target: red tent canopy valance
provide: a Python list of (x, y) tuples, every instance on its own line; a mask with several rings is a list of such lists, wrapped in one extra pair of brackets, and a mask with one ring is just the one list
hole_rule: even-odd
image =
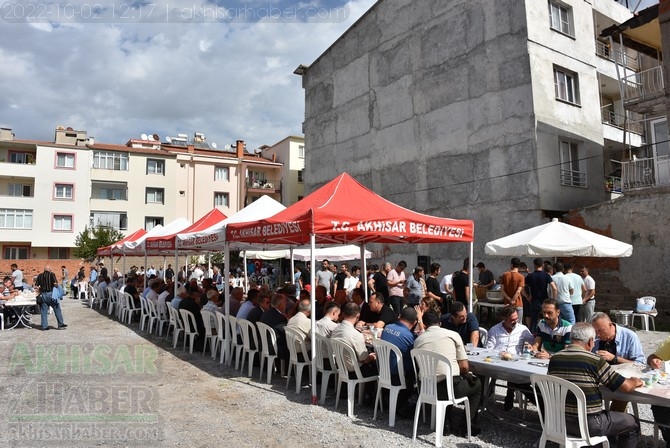
[(310, 243), (310, 234), (315, 234), (316, 244), (397, 243), (429, 243), (472, 242), (474, 237), (474, 223), (470, 220), (460, 220), (431, 216), (415, 212), (395, 204), (381, 197), (358, 182), (347, 173), (343, 173), (295, 204), (269, 218), (253, 223), (229, 224), (226, 229), (226, 237), (229, 242), (241, 241), (263, 245), (304, 245)]
[(120, 253), (120, 249), (124, 243), (129, 242), (135, 241), (143, 236), (147, 233), (145, 229), (140, 229), (112, 244), (108, 246), (102, 247), (97, 249), (97, 256), (111, 256), (116, 253)]
[(150, 237), (145, 240), (146, 250), (150, 252), (174, 250), (175, 248), (177, 234), (189, 233), (203, 231), (228, 218), (219, 210), (215, 208), (188, 227), (178, 232), (169, 235), (154, 237)]

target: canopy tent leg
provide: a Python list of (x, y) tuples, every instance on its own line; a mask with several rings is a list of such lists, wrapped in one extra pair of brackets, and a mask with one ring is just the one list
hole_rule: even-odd
[[(318, 404), (317, 386), (316, 379), (316, 370), (314, 361), (314, 357), (316, 353), (316, 337), (312, 336), (310, 341), (312, 361), (311, 378), (312, 404), (314, 405)], [(312, 312), (310, 313), (311, 327), (311, 334), (316, 335), (316, 300), (315, 296), (316, 288), (312, 287), (310, 290), (311, 308)], [(312, 267), (315, 265), (315, 235), (313, 232), (310, 236), (310, 260)], [(315, 273), (313, 267), (310, 271), (310, 284), (315, 286)], [(300, 381), (300, 379), (296, 379), (296, 381)]]

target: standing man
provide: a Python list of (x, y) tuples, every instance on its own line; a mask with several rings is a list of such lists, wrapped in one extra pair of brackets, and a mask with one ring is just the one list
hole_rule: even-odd
[(95, 266), (91, 265), (90, 268), (89, 284), (94, 285), (97, 280), (98, 276), (98, 272)]
[(174, 277), (174, 271), (170, 264), (169, 263), (165, 271), (165, 277), (166, 281), (168, 280), (172, 280)]
[(510, 270), (504, 273), (501, 277), (501, 281), (502, 287), (501, 291), (504, 299), (505, 305), (514, 307), (517, 311), (519, 320), (523, 321), (523, 305), (522, 292), (524, 287), (525, 281), (524, 277), (518, 271), (520, 259), (515, 257), (510, 260)]
[(580, 309), (580, 321), (590, 322), (595, 310), (595, 302), (596, 284), (593, 278), (589, 274), (589, 270), (584, 264), (580, 270), (579, 274), (583, 278), (586, 291), (584, 293), (582, 306)]
[(573, 266), (569, 263), (565, 263), (564, 268), (564, 275), (570, 282), (572, 290), (570, 297), (575, 319), (578, 319), (579, 314), (581, 307), (584, 294), (587, 291), (582, 277), (578, 274), (573, 272)]
[(430, 266), (430, 275), (425, 279), (426, 289), (426, 296), (431, 298), (436, 301), (439, 305), (441, 310), (444, 310), (446, 296), (441, 293), (440, 283), (437, 279), (440, 273), (441, 269), (441, 265), (438, 263), (432, 263)]
[(67, 285), (69, 282), (69, 274), (68, 270), (65, 265), (62, 265), (61, 268), (62, 280), (61, 278), (64, 294), (67, 293)]
[(22, 291), (23, 289), (23, 275), (22, 271), (18, 268), (17, 264), (13, 263), (10, 267), (12, 271), (12, 279), (14, 287), (14, 289), (18, 291)]
[(452, 280), (454, 295), (455, 300), (462, 303), (467, 307), (469, 303), (470, 299), (469, 277), (470, 265), (469, 257), (464, 260), (463, 266), (461, 271), (454, 273)]
[[(599, 387), (604, 385), (611, 391), (631, 392), (635, 389), (643, 385), (642, 380), (634, 377), (625, 378), (612, 369), (602, 358), (591, 352), (595, 344), (595, 331), (590, 324), (581, 322), (574, 325), (572, 331), (572, 341), (566, 349), (554, 355), (549, 362), (548, 373), (567, 380), (581, 388), (584, 392), (586, 399), (587, 427), (591, 436), (605, 436), (617, 438), (617, 448), (634, 448), (637, 444), (637, 439), (639, 432), (639, 424), (631, 414), (602, 410), (602, 397)], [(574, 399), (566, 401), (566, 421), (569, 435), (579, 435), (579, 422), (577, 416), (577, 409)]]
[[(542, 312), (542, 305), (546, 299), (551, 298), (556, 295), (556, 287), (550, 275), (543, 271), (544, 264), (542, 258), (536, 258), (533, 262), (535, 270), (526, 276), (525, 282), (530, 292), (530, 316), (526, 316), (525, 322), (531, 331), (535, 331), (536, 325)], [(549, 297), (548, 288), (552, 289), (552, 297)]]
[(483, 262), (479, 262), (476, 266), (479, 272), (478, 281), (475, 286), (483, 288), (487, 290), (495, 285), (495, 281), (493, 273), (487, 268)]
[(556, 299), (560, 308), (562, 317), (573, 325), (575, 322), (575, 318), (571, 300), (571, 296), (573, 292), (570, 281), (563, 273), (564, 267), (563, 262), (555, 262), (554, 267), (555, 273), (552, 277), (557, 289), (557, 294)]
[[(383, 266), (381, 271), (377, 270), (377, 266), (374, 264), (374, 272), (368, 283), (369, 288), (368, 293), (369, 295), (373, 292), (381, 293), (383, 295), (385, 303), (390, 303), (390, 294), (387, 279), (387, 275), (391, 269), (391, 265), (387, 261)], [(352, 299), (354, 295), (352, 291)]]
[(405, 281), (406, 281), (404, 270), (407, 266), (405, 261), (402, 259), (392, 271), (389, 264), (387, 262), (389, 270), (387, 273), (387, 285), (389, 289), (389, 304), (398, 316), (403, 306)]
[[(417, 338), (414, 345), (414, 349), (423, 349), (432, 351), (444, 356), (449, 360), (453, 377), (454, 394), (456, 398), (468, 396), (470, 413), (472, 417), (471, 434), (476, 435), (482, 431), (477, 424), (478, 418), (477, 412), (481, 398), (482, 390), (480, 380), (469, 371), (469, 365), (465, 348), (458, 333), (440, 327), (440, 317), (432, 312), (424, 312), (423, 317), (423, 322), (426, 329), (424, 333)], [(446, 368), (440, 363), (437, 368), (437, 378), (438, 384), (437, 389), (438, 399), (446, 399), (446, 385), (445, 380)], [(466, 434), (465, 420), (459, 427), (460, 434)]]
[(331, 289), (334, 279), (333, 273), (330, 269), (330, 265), (328, 260), (324, 259), (322, 262), (322, 269), (316, 272), (315, 277), (317, 285), (320, 285), (326, 288), (327, 293), (331, 291)]
[(35, 285), (39, 288), (38, 292), (42, 298), (42, 302), (40, 306), (41, 316), (41, 329), (44, 331), (49, 329), (48, 322), (48, 313), (49, 307), (53, 308), (58, 324), (58, 329), (64, 329), (68, 326), (64, 323), (60, 305), (60, 300), (54, 299), (52, 295), (53, 288), (58, 286), (58, 281), (55, 274), (53, 273), (50, 265), (46, 265), (43, 272), (36, 277)]
[[(418, 265), (414, 270), (412, 275), (406, 280), (403, 292), (407, 298), (407, 305), (413, 307), (420, 304), (421, 301), (426, 294), (426, 288), (424, 278), (424, 268)], [(399, 312), (395, 314), (399, 314)]]

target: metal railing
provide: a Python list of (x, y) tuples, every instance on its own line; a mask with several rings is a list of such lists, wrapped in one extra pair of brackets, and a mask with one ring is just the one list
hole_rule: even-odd
[(634, 190), (664, 186), (670, 185), (670, 156), (665, 155), (649, 158), (636, 158), (624, 162), (613, 160), (611, 162), (620, 166), (621, 175), (620, 180), (620, 191), (623, 192)]
[(663, 70), (661, 65), (653, 68), (646, 70), (627, 76), (622, 79), (623, 89), (623, 98), (624, 104), (656, 97), (660, 95), (664, 94)]
[(560, 169), (560, 181), (561, 185), (576, 187), (587, 187), (587, 176), (585, 172), (569, 170), (565, 169)]
[(628, 121), (625, 122), (625, 116), (617, 114), (613, 111), (605, 108), (609, 106), (606, 106), (601, 109), (602, 122), (618, 128), (623, 129), (625, 124), (627, 131), (636, 133), (640, 135), (644, 135), (644, 119), (642, 115), (632, 112), (628, 112)]
[(246, 186), (249, 188), (259, 189), (276, 190), (280, 189), (280, 180), (259, 178), (256, 179), (248, 178), (246, 180)]
[(609, 44), (596, 40), (596, 55), (635, 71), (639, 70), (639, 63), (636, 57), (631, 56), (620, 50), (610, 48)]

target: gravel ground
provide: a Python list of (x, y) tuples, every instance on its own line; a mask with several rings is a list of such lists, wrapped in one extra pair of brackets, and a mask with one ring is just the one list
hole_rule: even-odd
[[(91, 446), (164, 446), (205, 447), (226, 445), (243, 447), (326, 446), (347, 447), (434, 446), (435, 436), (428, 426), (420, 423), (417, 442), (412, 442), (412, 420), (399, 418), (395, 428), (389, 428), (386, 413), (374, 421), (371, 407), (355, 407), (356, 419), (347, 419), (345, 401), (335, 410), (332, 390), (325, 406), (311, 406), (308, 388), (295, 395), (293, 387), (287, 392), (285, 379), (275, 377), (270, 385), (258, 380), (259, 370), (254, 368), (254, 377), (250, 379), (200, 353), (191, 355), (161, 338), (146, 335), (136, 322), (127, 326), (75, 300), (64, 299), (63, 310), (68, 330), (55, 331), (55, 317), (50, 316), (52, 331), (38, 331), (39, 315), (32, 318), (35, 328), (21, 328), (0, 333), (0, 422), (3, 428), (0, 437), (3, 446), (29, 447), (40, 446), (86, 447)], [(535, 447), (540, 436), (536, 410), (531, 404), (525, 416), (516, 408), (500, 420), (494, 415), (503, 415), (502, 402), (505, 390), (498, 387), (492, 409), (481, 421), (483, 432), (468, 443), (466, 439), (450, 435), (442, 439), (446, 447)], [(639, 332), (646, 353), (650, 353), (669, 333)], [(652, 426), (643, 424), (639, 447), (653, 447)], [(640, 406), (641, 418), (652, 418), (648, 406)], [(510, 420), (522, 422), (526, 428), (509, 425)]]

